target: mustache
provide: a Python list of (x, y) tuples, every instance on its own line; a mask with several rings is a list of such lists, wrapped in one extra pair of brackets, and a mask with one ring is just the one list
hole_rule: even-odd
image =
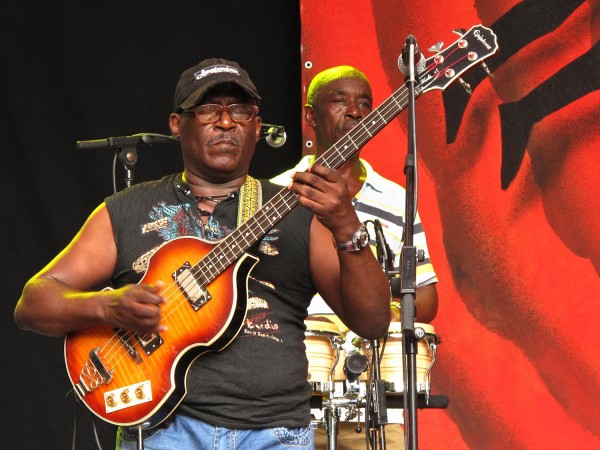
[(229, 141), (233, 143), (235, 145), (240, 145), (241, 141), (239, 137), (233, 133), (230, 133), (222, 132), (218, 134), (214, 136), (213, 136), (207, 140), (207, 144), (211, 145), (217, 142), (224, 141)]
[(350, 120), (344, 123), (343, 131), (346, 132), (350, 131), (353, 128), (361, 121), (358, 120)]

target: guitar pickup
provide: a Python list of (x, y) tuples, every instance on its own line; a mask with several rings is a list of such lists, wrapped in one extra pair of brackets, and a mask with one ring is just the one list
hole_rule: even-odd
[(206, 303), (211, 299), (211, 295), (204, 287), (193, 272), (191, 264), (187, 261), (178, 269), (172, 275), (180, 290), (195, 311), (197, 311)]

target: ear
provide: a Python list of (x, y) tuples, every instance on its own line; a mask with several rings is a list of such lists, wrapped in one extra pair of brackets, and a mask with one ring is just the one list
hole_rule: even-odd
[(179, 139), (180, 131), (181, 114), (172, 113), (169, 117), (169, 124), (171, 131), (172, 135), (177, 139)]
[(314, 119), (314, 112), (313, 107), (309, 105), (305, 105), (303, 108), (303, 114), (305, 122), (312, 128), (316, 128), (316, 123)]
[(255, 121), (255, 132), (256, 142), (258, 143), (259, 140), (261, 136), (261, 129), (262, 119), (260, 116), (256, 116)]

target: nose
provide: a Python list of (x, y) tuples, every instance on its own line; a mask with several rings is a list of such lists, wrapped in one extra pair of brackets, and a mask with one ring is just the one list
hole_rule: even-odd
[(215, 126), (220, 129), (229, 129), (233, 128), (237, 125), (236, 124), (231, 117), (228, 112), (227, 108), (223, 108), (223, 109), (216, 123), (215, 121)]
[(345, 113), (347, 117), (355, 119), (362, 119), (364, 115), (364, 111), (362, 109), (359, 105), (358, 101), (354, 100), (350, 100), (347, 104), (346, 112)]

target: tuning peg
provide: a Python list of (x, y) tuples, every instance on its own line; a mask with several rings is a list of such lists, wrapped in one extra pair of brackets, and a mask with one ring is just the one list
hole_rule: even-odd
[(466, 32), (467, 30), (464, 28), (456, 28), (452, 30), (454, 33), (462, 37)]
[(487, 74), (489, 76), (493, 78), (495, 78), (495, 75), (491, 72), (489, 68), (485, 62), (481, 62), (480, 64)]
[(469, 95), (473, 94), (472, 93), (472, 89), (470, 85), (461, 78), (459, 76), (458, 80), (459, 82)]
[(439, 42), (428, 48), (428, 51), (435, 53), (439, 53), (442, 49), (444, 44), (442, 43), (444, 42), (440, 41)]

